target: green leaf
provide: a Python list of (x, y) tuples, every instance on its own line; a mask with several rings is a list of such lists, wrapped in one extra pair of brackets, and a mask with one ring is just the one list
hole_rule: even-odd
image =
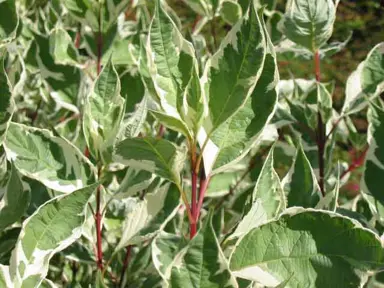
[(266, 53), (266, 43), (263, 24), (260, 20), (254, 5), (251, 5), (248, 15), (244, 16), (232, 29), (223, 41), (218, 52), (208, 61), (206, 69), (208, 70), (208, 86), (207, 90), (209, 101), (209, 118), (205, 122), (207, 134), (209, 135), (238, 111), (246, 102), (256, 85), (261, 75)]
[(143, 138), (126, 139), (118, 144), (115, 150), (114, 161), (136, 168), (148, 171), (175, 183), (180, 186), (180, 173), (184, 165), (185, 157), (185, 151), (183, 151), (172, 143), (166, 140), (147, 137)]
[(179, 119), (169, 116), (167, 114), (160, 112), (152, 110), (150, 110), (151, 115), (158, 121), (165, 126), (184, 135), (190, 140), (192, 139), (192, 134), (184, 122), (179, 120)]
[(0, 233), (6, 228), (12, 224), (20, 220), (27, 210), (29, 205), (31, 196), (29, 191), (24, 191), (23, 184), (19, 175), (15, 167), (13, 165), (10, 177), (8, 181), (7, 188), (6, 192), (0, 204)]
[(109, 153), (118, 133), (124, 115), (125, 101), (120, 95), (120, 82), (119, 77), (110, 59), (96, 80), (93, 90), (87, 98), (84, 108), (83, 119), (83, 130), (87, 144), (92, 155), (97, 159), (102, 160), (107, 163), (109, 159)]
[(98, 32), (100, 27), (99, 24), (99, 14), (102, 22), (101, 31), (104, 32), (110, 28), (116, 21), (119, 15), (125, 10), (127, 6), (130, 2), (129, 0), (115, 1), (105, 1), (83, 0), (64, 0), (63, 3), (68, 10), (75, 19), (83, 23), (88, 26), (90, 26), (93, 32)]
[(317, 96), (318, 110), (320, 113), (322, 117), (322, 122), (327, 123), (332, 117), (333, 110), (332, 105), (332, 96), (325, 86), (321, 83), (317, 83)]
[[(3, 142), (10, 122), (15, 108), (15, 104), (13, 99), (11, 91), (11, 85), (7, 76), (5, 66), (5, 58), (6, 54), (5, 50), (1, 49), (0, 52), (0, 147)], [(2, 5), (0, 2), (0, 7)]]
[(52, 30), (49, 36), (49, 45), (51, 52), (51, 54), (56, 64), (66, 65), (79, 66), (79, 57), (78, 52), (74, 45), (72, 40), (68, 33), (62, 28), (57, 28)]
[(318, 184), (316, 176), (306, 155), (300, 142), (297, 148), (296, 156), (290, 170), (283, 180), (283, 184), (285, 192), (287, 196), (287, 207), (300, 206), (306, 208), (313, 208), (317, 205), (321, 198), (321, 193)]
[(167, 184), (158, 189), (155, 193), (147, 194), (143, 201), (138, 201), (131, 211), (126, 216), (122, 228), (122, 236), (118, 244), (115, 249), (115, 253), (119, 250), (129, 245), (134, 245), (140, 243), (153, 237), (160, 231), (162, 231), (166, 225), (175, 215), (180, 202), (178, 190), (175, 185)]
[(125, 139), (128, 138), (134, 138), (138, 136), (139, 136), (146, 119), (148, 110), (147, 106), (148, 98), (147, 96), (144, 96), (142, 100), (136, 107), (135, 111), (124, 119), (124, 120), (120, 128), (120, 131), (117, 137), (117, 138), (116, 142), (120, 142)]
[(334, 22), (336, 17), (336, 10), (339, 0), (336, 0), (336, 4), (333, 0), (290, 0), (287, 4), (285, 15), (281, 24), (281, 28), (288, 39), (298, 44), (303, 46), (309, 50), (314, 52), (325, 44), (332, 35)]
[(230, 172), (226, 173), (223, 173), (214, 175), (210, 180), (209, 183), (208, 187), (206, 191), (205, 197), (222, 197), (228, 194), (233, 186), (239, 178), (240, 177), (239, 172)]
[[(242, 107), (211, 134), (208, 141), (203, 129), (199, 130), (198, 139), (200, 145), (204, 146), (205, 141), (207, 141), (203, 154), (205, 172), (209, 174), (212, 168), (213, 174), (221, 172), (225, 170), (236, 162), (240, 160), (248, 153), (250, 149), (258, 144), (262, 139), (264, 132), (268, 132), (265, 127), (271, 119), (275, 110), (277, 103), (277, 94), (276, 87), (279, 79), (273, 46), (265, 30), (264, 32), (267, 43), (266, 56), (260, 77), (250, 96)], [(209, 127), (205, 126), (207, 132)], [(221, 99), (216, 101), (222, 102)]]
[(285, 197), (281, 184), (279, 177), (274, 168), (274, 148), (273, 146), (269, 152), (259, 176), (252, 194), (252, 203), (259, 199), (261, 200), (261, 204), (265, 211), (267, 216), (267, 220), (277, 217), (280, 212), (286, 208)]
[(350, 114), (355, 113), (367, 106), (367, 99), (372, 99), (381, 94), (384, 90), (384, 41), (375, 46), (369, 53), (367, 57), (349, 77), (346, 86), (346, 96), (342, 112), (342, 114)]
[(127, 72), (120, 76), (121, 88), (121, 95), (125, 100), (126, 106), (125, 113), (131, 113), (136, 114), (136, 108), (139, 104), (140, 107), (143, 106), (139, 103), (144, 103), (146, 108), (146, 101), (144, 101), (146, 97), (145, 94), (145, 87), (140, 74), (133, 75)]
[(60, 196), (51, 200), (42, 206), (23, 223), (22, 231), (20, 235), (11, 259), (10, 273), (15, 287), (37, 287), (45, 277), (48, 271), (49, 262), (53, 255), (67, 247), (78, 239), (82, 234), (82, 229), (85, 219), (84, 214), (87, 202), (98, 185), (97, 183), (63, 196)]
[(16, 32), (19, 24), (19, 20), (15, 3), (17, 2), (14, 0), (6, 0), (0, 2), (0, 46), (2, 46), (2, 44), (6, 44), (11, 41), (16, 37)]
[[(154, 97), (163, 112), (169, 117), (175, 118), (174, 122), (186, 122), (197, 123), (201, 114), (203, 103), (202, 99), (203, 95), (200, 91), (200, 84), (198, 77), (198, 67), (194, 49), (192, 44), (184, 39), (177, 27), (157, 0), (154, 15), (150, 27), (149, 35), (146, 47), (146, 59), (141, 61), (147, 61), (143, 65), (147, 66), (148, 71), (152, 89), (149, 90), (155, 93)], [(173, 124), (170, 128), (174, 128)], [(193, 126), (188, 128), (194, 128)]]
[(198, 14), (203, 16), (210, 17), (215, 16), (213, 15), (212, 14), (212, 8), (213, 8), (207, 0), (181, 0), (184, 2), (194, 11)]
[(262, 201), (261, 199), (256, 199), (256, 200), (252, 205), (250, 209), (240, 222), (238, 224), (235, 230), (230, 236), (228, 239), (231, 239), (240, 237), (246, 234), (252, 229), (260, 226), (268, 221), (268, 217), (266, 212), (263, 206)]
[(172, 269), (172, 265), (176, 257), (180, 250), (184, 248), (186, 243), (181, 237), (177, 235), (171, 234), (161, 231), (154, 239), (151, 244), (152, 252), (152, 260), (155, 267), (158, 272), (164, 281), (168, 282), (170, 278)]
[(365, 271), (382, 267), (384, 253), (381, 243), (380, 238), (369, 230), (365, 229), (357, 222), (346, 217), (333, 213), (309, 209), (291, 208), (286, 215), (281, 216), (279, 220), (268, 223), (252, 230), (239, 241), (230, 259), (230, 268), (236, 276), (256, 281), (265, 286), (276, 286), (291, 277), (286, 287), (360, 287), (362, 280), (356, 270)]
[(136, 193), (142, 191), (147, 188), (151, 184), (154, 179), (154, 175), (148, 171), (142, 170), (138, 170), (128, 166), (125, 176), (121, 182), (119, 187), (114, 196), (116, 198), (122, 199), (124, 198), (133, 196)]
[(77, 148), (64, 139), (53, 135), (50, 131), (26, 126), (21, 124), (17, 124), (12, 122), (9, 127), (6, 140), (4, 146), (8, 160), (13, 162), (18, 171), (23, 175), (41, 182), (46, 186), (57, 191), (67, 193), (72, 192), (85, 186), (93, 182), (95, 177), (95, 169), (91, 163), (87, 160)]
[(368, 132), (368, 140), (369, 146), (368, 150), (366, 154), (365, 163), (364, 167), (365, 167), (363, 176), (361, 180), (361, 189), (366, 193), (373, 196), (377, 200), (382, 204), (384, 204), (384, 195), (382, 192), (382, 183), (381, 178), (384, 173), (384, 124), (383, 126), (384, 118), (384, 110), (376, 105), (371, 105), (369, 109), (368, 116), (369, 125)]
[(242, 16), (242, 11), (241, 7), (236, 1), (230, 0), (224, 0), (221, 5), (220, 14), (224, 21), (231, 25), (234, 25)]
[[(80, 89), (81, 76), (80, 71), (77, 67), (66, 65), (56, 64), (54, 57), (50, 52), (54, 52), (54, 48), (50, 47), (50, 39), (43, 35), (37, 33), (33, 33), (34, 40), (31, 44), (28, 52), (31, 53), (32, 61), (36, 61), (37, 67), (42, 77), (50, 87), (50, 96), (55, 100), (57, 104), (75, 113), (80, 113), (77, 107), (78, 101), (78, 96)], [(28, 59), (26, 59), (26, 64), (32, 64), (28, 63)], [(53, 44), (52, 40), (51, 44)]]
[(0, 263), (0, 286), (3, 287), (13, 287), (13, 285), (12, 281), (10, 277), (9, 271), (9, 267), (4, 265), (1, 265)]
[(235, 279), (232, 275), (228, 267), (228, 264), (221, 249), (212, 225), (212, 213), (211, 213), (206, 219), (201, 229), (189, 243), (187, 247), (181, 251), (177, 257), (179, 261), (175, 261), (172, 269), (170, 282), (172, 287), (188, 288), (193, 287), (237, 287), (237, 283)]

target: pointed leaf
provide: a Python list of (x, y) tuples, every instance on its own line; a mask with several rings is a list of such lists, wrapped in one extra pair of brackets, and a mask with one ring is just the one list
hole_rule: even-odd
[[(240, 160), (248, 153), (250, 149), (258, 144), (262, 138), (263, 131), (273, 115), (277, 102), (277, 92), (276, 87), (279, 80), (274, 50), (266, 31), (264, 32), (267, 43), (266, 54), (262, 72), (251, 95), (246, 101), (243, 107), (227, 120), (211, 134), (203, 153), (203, 157), (206, 173), (209, 173), (213, 168), (213, 173), (218, 173), (225, 170), (236, 162)], [(206, 137), (205, 131), (209, 130), (207, 125), (204, 132), (203, 128), (199, 132), (198, 139), (201, 146), (206, 141)], [(224, 100), (216, 100), (221, 102)]]
[(336, 17), (336, 10), (339, 0), (336, 0), (336, 4), (333, 0), (291, 0), (287, 2), (286, 12), (281, 26), (284, 34), (292, 41), (303, 46), (313, 52), (315, 51), (325, 44), (332, 35), (334, 22)]
[(183, 250), (178, 258), (180, 258), (179, 263), (175, 262), (171, 272), (171, 280), (170, 278), (171, 287), (177, 288), (202, 287), (237, 287), (237, 283), (228, 268), (228, 264), (223, 254), (212, 226), (212, 215), (209, 215), (206, 219), (201, 229), (190, 242), (187, 247)]
[(122, 229), (123, 233), (119, 243), (115, 249), (115, 253), (119, 250), (129, 245), (134, 245), (150, 238), (160, 231), (164, 229), (165, 226), (174, 216), (180, 203), (179, 194), (175, 185), (170, 186), (167, 184), (160, 188), (154, 194), (148, 194), (143, 201), (138, 201), (132, 211), (127, 214)]
[(128, 138), (133, 138), (137, 137), (140, 133), (143, 125), (144, 125), (147, 115), (147, 104), (148, 100), (147, 96), (144, 96), (142, 100), (136, 107), (135, 111), (125, 119), (124, 120), (120, 128), (120, 131), (117, 137), (117, 138), (116, 142), (120, 142), (125, 139)]
[[(77, 106), (78, 102), (78, 96), (80, 89), (81, 76), (80, 71), (77, 67), (66, 65), (56, 64), (53, 56), (51, 52), (50, 42), (48, 37), (35, 33), (33, 33), (34, 41), (32, 42), (28, 52), (30, 52), (34, 62), (36, 60), (37, 67), (42, 77), (50, 87), (50, 96), (55, 100), (57, 104), (75, 113), (80, 113)], [(26, 60), (26, 64), (30, 64), (27, 58)]]
[(355, 113), (367, 106), (367, 98), (371, 99), (379, 95), (384, 91), (384, 41), (375, 46), (369, 53), (367, 57), (349, 77), (346, 86), (346, 96), (342, 112), (344, 114), (348, 114)]
[(317, 96), (318, 110), (321, 114), (323, 122), (326, 123), (331, 119), (333, 110), (332, 105), (332, 96), (326, 88), (322, 83), (318, 83), (317, 88)]
[(210, 118), (206, 124), (207, 133), (210, 134), (239, 110), (245, 103), (251, 94), (261, 74), (265, 57), (266, 43), (263, 26), (255, 7), (251, 4), (248, 15), (244, 16), (232, 29), (223, 41), (219, 50), (208, 63), (209, 75), (208, 91)]
[(91, 163), (87, 160), (77, 148), (64, 139), (53, 135), (50, 131), (26, 126), (21, 124), (11, 123), (8, 130), (6, 139), (4, 146), (8, 160), (13, 162), (15, 166), (21, 174), (41, 182), (49, 188), (53, 189), (60, 192), (69, 193), (86, 186), (94, 181), (95, 169)]
[(57, 28), (52, 30), (49, 37), (49, 45), (51, 50), (51, 54), (56, 64), (69, 65), (75, 66), (79, 65), (79, 57), (78, 52), (74, 45), (72, 40), (68, 33), (62, 28)]
[(115, 151), (114, 160), (119, 163), (136, 168), (148, 171), (175, 183), (180, 184), (180, 172), (183, 167), (185, 158), (185, 152), (173, 144), (173, 143), (163, 139), (158, 139), (146, 137), (147, 138), (126, 139), (118, 144)]
[(265, 286), (276, 286), (291, 277), (286, 287), (360, 287), (362, 280), (355, 269), (363, 271), (377, 268), (383, 265), (384, 251), (379, 237), (369, 230), (365, 229), (357, 222), (346, 217), (334, 213), (309, 209), (292, 208), (278, 220), (252, 230), (239, 241), (230, 259), (230, 267), (236, 276), (256, 281)]
[[(5, 54), (6, 56), (5, 50), (0, 50), (0, 104), (1, 102), (0, 109), (0, 146), (3, 142), (8, 128), (9, 123), (11, 120), (14, 110), (14, 105), (15, 107), (14, 101), (12, 98), (11, 90), (11, 86), (5, 69)], [(1, 2), (0, 5), (1, 7)]]
[(306, 208), (314, 208), (318, 203), (321, 198), (321, 194), (316, 177), (309, 161), (305, 153), (301, 144), (299, 144), (294, 161), (290, 170), (283, 180), (283, 184), (285, 192), (287, 196), (287, 207), (300, 206)]
[(274, 148), (271, 149), (266, 159), (255, 186), (254, 190), (252, 194), (252, 199), (254, 203), (259, 198), (261, 202), (261, 205), (265, 211), (267, 216), (268, 220), (278, 216), (279, 213), (284, 210), (286, 206), (285, 199), (280, 180), (278, 175), (274, 169), (274, 155), (273, 157)]
[(6, 228), (12, 224), (20, 220), (27, 210), (29, 205), (31, 196), (29, 191), (24, 191), (23, 184), (19, 175), (15, 167), (12, 166), (11, 174), (8, 181), (7, 188), (6, 192), (0, 204), (0, 233)]
[(104, 67), (96, 81), (92, 91), (88, 97), (85, 104), (83, 116), (83, 129), (86, 141), (90, 151), (95, 158), (108, 162), (108, 159), (103, 159), (109, 156), (104, 154), (108, 151), (106, 150), (113, 145), (120, 127), (120, 124), (124, 115), (125, 101), (120, 95), (120, 81), (117, 73), (110, 59)]
[(119, 187), (114, 196), (115, 198), (122, 199), (133, 196), (136, 193), (142, 191), (147, 188), (152, 182), (155, 178), (153, 174), (147, 171), (143, 170), (138, 170), (128, 166), (125, 176), (121, 182)]
[(17, 28), (19, 24), (19, 20), (15, 3), (17, 2), (14, 0), (6, 0), (0, 2), (0, 46), (9, 42), (13, 40), (16, 36), (16, 34)]
[(371, 105), (368, 114), (369, 125), (368, 132), (368, 139), (369, 147), (365, 159), (364, 172), (363, 176), (361, 180), (361, 189), (366, 193), (373, 196), (377, 200), (384, 205), (384, 195), (382, 192), (382, 188), (383, 188), (381, 179), (384, 175), (384, 124), (383, 126), (384, 118), (384, 110), (380, 108), (375, 105)]
[(82, 226), (85, 220), (84, 213), (88, 200), (98, 185), (99, 184), (93, 184), (68, 195), (56, 197), (42, 206), (23, 223), (22, 231), (12, 255), (10, 271), (15, 287), (37, 287), (45, 277), (48, 271), (49, 262), (53, 255), (62, 250), (77, 240), (82, 235)]
[[(189, 120), (191, 113), (193, 117), (201, 115), (190, 111), (189, 104), (195, 109), (196, 99), (188, 95), (194, 93), (195, 89), (200, 87), (199, 80), (196, 87), (190, 84), (193, 75), (198, 75), (198, 70), (195, 52), (191, 43), (184, 39), (177, 27), (168, 14), (166, 13), (159, 0), (157, 0), (153, 20), (152, 18), (146, 50), (146, 63), (151, 82), (155, 98), (164, 113), (182, 122), (186, 120), (194, 123), (200, 121), (196, 119)], [(197, 103), (201, 102), (202, 93), (195, 93), (198, 96)], [(193, 104), (188, 102), (194, 101)]]
[(152, 259), (153, 263), (163, 280), (167, 282), (171, 275), (172, 265), (177, 255), (182, 248), (184, 248), (185, 244), (183, 240), (180, 236), (172, 234), (167, 233), (162, 230), (155, 238), (152, 242), (151, 246), (152, 250)]

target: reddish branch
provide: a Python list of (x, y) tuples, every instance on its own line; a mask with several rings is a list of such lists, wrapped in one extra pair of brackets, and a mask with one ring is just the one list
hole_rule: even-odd
[(365, 157), (369, 147), (368, 145), (361, 153), (357, 158), (355, 154), (353, 157), (353, 160), (351, 164), (349, 166), (340, 176), (340, 180), (344, 178), (347, 174), (362, 166), (364, 163)]
[[(197, 223), (198, 223), (206, 191), (209, 183), (210, 177), (205, 175), (204, 168), (199, 169), (199, 166), (196, 160), (196, 147), (193, 147), (191, 153), (191, 187), (192, 185), (191, 194), (191, 211), (190, 224), (190, 240), (196, 235), (197, 231)], [(197, 184), (199, 180), (199, 194), (197, 188)], [(200, 173), (197, 172), (200, 170)]]
[(130, 245), (126, 247), (126, 254), (124, 260), (121, 274), (120, 279), (119, 287), (123, 287), (122, 286), (124, 279), (125, 274), (128, 267), (130, 255), (131, 254), (132, 246)]

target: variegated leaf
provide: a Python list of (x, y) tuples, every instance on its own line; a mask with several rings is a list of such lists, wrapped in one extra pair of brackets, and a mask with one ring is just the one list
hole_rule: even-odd
[[(264, 52), (265, 60), (262, 66), (262, 73), (258, 77), (255, 88), (248, 87), (252, 93), (241, 108), (214, 131), (210, 135), (205, 132), (210, 130), (207, 124), (199, 131), (198, 138), (199, 143), (204, 149), (203, 153), (204, 167), (207, 174), (212, 171), (213, 174), (224, 171), (233, 164), (243, 158), (249, 151), (253, 147), (262, 140), (263, 131), (265, 127), (271, 119), (275, 110), (277, 102), (277, 92), (276, 87), (279, 79), (273, 46), (266, 32), (264, 22), (262, 21), (260, 28), (267, 45)], [(223, 104), (224, 99), (220, 99), (213, 100), (209, 99)], [(206, 141), (206, 147), (203, 146)]]
[(62, 250), (77, 240), (82, 235), (82, 226), (85, 219), (84, 212), (88, 200), (98, 185), (99, 184), (93, 184), (67, 195), (58, 197), (51, 200), (42, 206), (31, 215), (28, 219), (23, 222), (22, 230), (12, 255), (10, 270), (10, 274), (15, 288), (28, 287), (38, 287), (41, 282), (45, 277), (48, 271), (49, 262), (53, 255)]
[(17, 29), (19, 24), (19, 18), (17, 13), (16, 4), (16, 0), (5, 0), (0, 2), (0, 47), (3, 45), (8, 43), (13, 40), (16, 36)]
[(172, 265), (175, 260), (178, 253), (184, 248), (186, 244), (184, 240), (179, 235), (171, 234), (161, 231), (154, 239), (151, 244), (152, 254), (152, 260), (155, 267), (162, 278), (167, 284), (170, 278), (172, 269)]
[(10, 288), (8, 287), (13, 287), (13, 285), (12, 281), (10, 277), (9, 268), (9, 266), (7, 266), (0, 264), (0, 286), (3, 287)]
[(83, 130), (87, 144), (91, 153), (96, 159), (101, 160), (105, 163), (109, 162), (110, 155), (112, 147), (115, 141), (124, 115), (125, 107), (125, 100), (120, 95), (120, 82), (119, 77), (110, 59), (103, 68), (94, 85), (93, 90), (88, 97), (84, 106), (83, 121)]
[(364, 174), (361, 180), (361, 189), (366, 193), (373, 196), (377, 200), (384, 205), (384, 195), (382, 192), (382, 188), (381, 177), (384, 176), (384, 109), (376, 106), (377, 105), (371, 105), (369, 109), (368, 116), (369, 123), (368, 138), (369, 148), (366, 154), (364, 169)]
[(41, 35), (37, 33), (33, 33), (34, 39), (29, 48), (28, 52), (31, 57), (26, 59), (26, 64), (32, 65), (39, 72), (50, 88), (50, 96), (54, 99), (58, 106), (61, 106), (75, 113), (79, 113), (78, 104), (78, 95), (80, 91), (81, 74), (79, 68), (67, 65), (56, 64), (52, 53), (54, 49), (50, 47), (50, 39), (44, 35)]
[(242, 15), (242, 11), (241, 7), (236, 1), (230, 0), (226, 0), (222, 2), (220, 9), (220, 14), (224, 21), (231, 25), (233, 25), (240, 19)]
[(350, 114), (355, 113), (367, 106), (367, 99), (372, 99), (379, 95), (384, 91), (384, 41), (375, 46), (369, 53), (367, 57), (349, 77), (346, 86), (346, 95), (342, 112), (344, 114)]
[(236, 280), (229, 269), (227, 261), (224, 256), (212, 225), (212, 212), (206, 219), (201, 229), (183, 250), (179, 254), (173, 265), (170, 281), (171, 287), (177, 288), (208, 287), (223, 287), (227, 288), (232, 287), (238, 287)]
[(0, 233), (6, 228), (12, 224), (20, 220), (27, 210), (29, 205), (31, 196), (29, 191), (24, 191), (23, 182), (22, 182), (17, 170), (13, 165), (10, 177), (8, 181), (7, 188), (6, 192), (2, 199), (0, 203)]
[(205, 129), (209, 135), (238, 111), (246, 102), (256, 85), (262, 73), (266, 52), (266, 42), (264, 29), (264, 25), (261, 21), (254, 5), (250, 6), (249, 13), (242, 18), (232, 29), (223, 41), (218, 52), (207, 62), (207, 86), (206, 90), (209, 101), (209, 117), (205, 122)]
[(62, 28), (57, 28), (52, 30), (49, 37), (49, 45), (52, 56), (56, 64), (76, 66), (80, 66), (79, 63), (79, 57), (77, 49), (74, 45), (72, 40), (68, 33)]
[(336, 10), (339, 0), (289, 0), (286, 7), (286, 12), (281, 25), (284, 34), (292, 41), (303, 46), (309, 50), (314, 52), (326, 43), (331, 36), (333, 31), (333, 27), (336, 16)]
[(152, 20), (146, 46), (146, 58), (142, 60), (147, 67), (151, 83), (151, 91), (155, 93), (155, 99), (160, 106), (162, 111), (170, 118), (174, 118), (173, 122), (182, 122), (177, 126), (186, 125), (183, 122), (190, 123), (188, 128), (197, 130), (194, 126), (198, 125), (202, 114), (203, 107), (202, 93), (200, 93), (200, 83), (198, 77), (198, 68), (194, 49), (192, 44), (184, 39), (177, 27), (160, 3), (160, 0), (157, 0), (154, 16)]
[(148, 187), (153, 181), (155, 177), (152, 173), (144, 170), (138, 170), (128, 166), (125, 176), (121, 182), (119, 187), (114, 196), (116, 198), (120, 199), (133, 196), (136, 193), (142, 191)]
[(319, 188), (316, 176), (306, 155), (300, 142), (297, 148), (296, 156), (292, 165), (288, 173), (283, 180), (283, 185), (285, 192), (287, 196), (287, 207), (300, 206), (306, 208), (314, 208), (322, 198), (320, 188)]
[(185, 152), (171, 142), (166, 140), (147, 137), (143, 138), (126, 139), (118, 144), (115, 150), (114, 161), (131, 167), (148, 171), (175, 183), (180, 186), (180, 172), (184, 165), (185, 156)]
[(131, 211), (127, 214), (122, 227), (122, 236), (118, 244), (115, 249), (115, 253), (128, 245), (134, 245), (155, 236), (158, 232), (163, 230), (165, 226), (175, 215), (180, 204), (180, 198), (178, 188), (174, 185), (167, 184), (157, 189), (156, 193), (147, 194), (143, 201), (138, 201)]
[[(7, 130), (13, 114), (15, 108), (15, 104), (13, 98), (12, 99), (11, 86), (5, 68), (5, 60), (6, 54), (5, 50), (1, 49), (0, 52), (0, 104), (1, 102), (0, 109), (0, 145), (2, 144), (5, 138)], [(1, 2), (0, 5), (1, 8)]]
[(4, 146), (8, 160), (13, 162), (18, 171), (23, 175), (39, 181), (49, 188), (53, 189), (60, 192), (69, 193), (86, 186), (94, 181), (95, 177), (95, 169), (93, 166), (77, 148), (64, 139), (53, 135), (50, 131), (31, 127), (11, 122), (7, 133), (7, 137)]
[[(135, 111), (131, 114), (130, 115), (125, 117), (121, 126), (119, 134), (118, 134), (116, 142), (120, 142), (125, 139), (128, 138), (133, 138), (139, 136), (139, 135), (144, 124), (147, 116), (147, 111), (148, 111), (147, 107), (148, 97), (149, 96), (145, 95), (142, 100), (136, 107)], [(128, 101), (127, 97), (125, 101)]]
[(264, 286), (275, 287), (290, 278), (285, 287), (361, 287), (363, 281), (361, 272), (379, 268), (384, 264), (384, 251), (379, 237), (369, 230), (364, 228), (356, 221), (335, 213), (311, 209), (291, 208), (276, 221), (268, 223), (252, 230), (238, 242), (230, 259), (230, 268), (236, 276), (255, 281)]

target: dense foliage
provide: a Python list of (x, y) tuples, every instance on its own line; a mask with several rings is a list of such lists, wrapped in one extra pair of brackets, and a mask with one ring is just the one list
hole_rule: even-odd
[[(384, 169), (384, 104), (380, 96), (384, 91), (384, 42), (376, 43), (347, 79), (343, 104), (334, 104), (335, 81), (323, 77), (323, 64), (343, 49), (348, 50), (349, 32), (336, 42), (332, 38), (339, 0), (288, 0), (283, 14), (277, 7), (282, 3), (272, 0), (184, 0), (180, 2), (160, 0), (19, 0), (0, 0), (0, 287), (15, 288), (44, 287), (296, 287), (383, 287), (384, 249), (384, 189), (381, 183)], [(367, 114), (368, 132), (363, 134), (356, 125), (356, 116)], [(310, 63), (311, 77), (303, 79), (304, 71), (295, 71), (298, 63)], [(350, 175), (359, 168), (363, 171), (358, 181), (349, 182)]]

